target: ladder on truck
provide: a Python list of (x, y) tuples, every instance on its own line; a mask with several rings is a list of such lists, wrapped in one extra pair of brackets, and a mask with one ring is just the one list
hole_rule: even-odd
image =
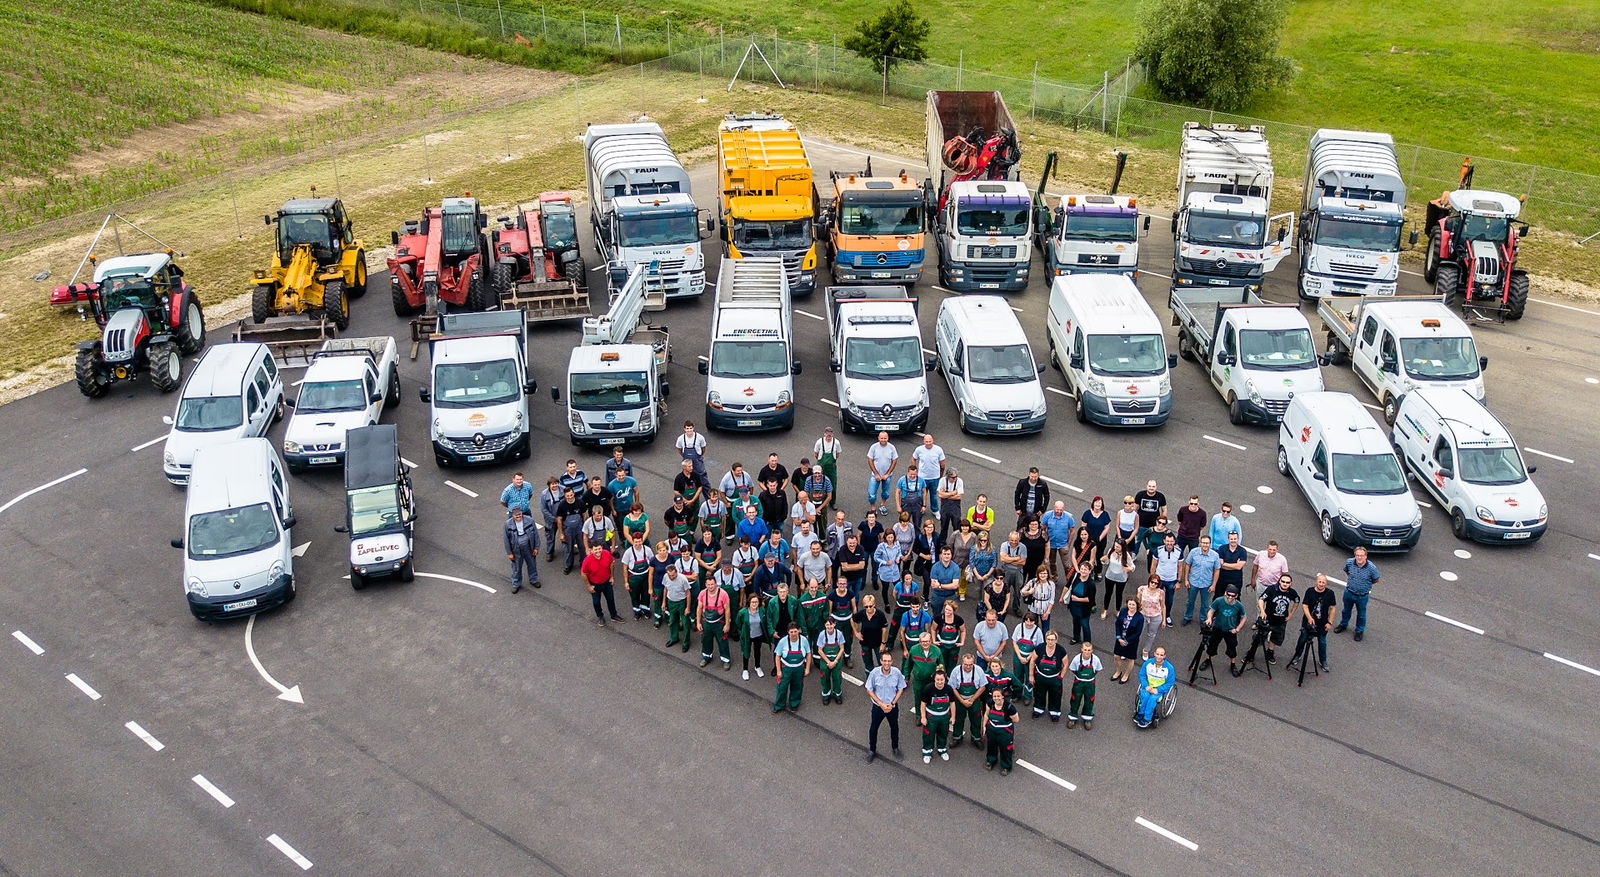
[(648, 324), (643, 320), (649, 291), (648, 280), (656, 271), (656, 262), (634, 266), (624, 284), (612, 294), (608, 310), (604, 315), (585, 317), (582, 322), (582, 345), (615, 345), (627, 343), (649, 344), (653, 350), (658, 375), (665, 379), (666, 367), (671, 360), (670, 338), (667, 327)]
[(733, 304), (769, 304), (781, 306), (784, 301), (787, 284), (786, 270), (781, 259), (770, 257), (747, 257), (725, 261), (721, 267), (719, 279), (719, 297), (721, 301)]

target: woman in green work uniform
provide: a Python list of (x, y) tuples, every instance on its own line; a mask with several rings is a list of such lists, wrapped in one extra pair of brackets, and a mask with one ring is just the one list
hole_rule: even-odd
[(1043, 643), (1045, 634), (1038, 622), (1037, 613), (1028, 612), (1012, 632), (1011, 642), (1015, 658), (1013, 672), (1022, 702), (1032, 704), (1034, 693), (1031, 678), (1032, 654)]
[(831, 700), (842, 705), (842, 664), (848, 639), (838, 628), (837, 624), (831, 616), (825, 619), (824, 626), (813, 641), (819, 658), (820, 680), (822, 703), (826, 704)]
[(1015, 759), (1014, 735), (1017, 712), (998, 689), (992, 689), (985, 713), (984, 736), (986, 747), (986, 768), (993, 770), (998, 763), (1002, 775), (1008, 775), (1013, 766)]
[(998, 655), (989, 660), (986, 674), (988, 683), (980, 702), (987, 703), (990, 697), (990, 692), (994, 690), (1001, 690), (1008, 701), (1012, 699), (1016, 690), (1015, 678), (1011, 672), (1004, 669), (1004, 663)]
[(625, 540), (631, 541), (632, 534), (636, 532), (641, 533), (646, 545), (650, 545), (651, 521), (650, 517), (646, 512), (643, 505), (636, 502), (622, 518), (620, 524)]
[(949, 761), (950, 734), (952, 706), (955, 701), (954, 690), (948, 683), (947, 673), (941, 668), (935, 671), (932, 681), (917, 691), (919, 722), (922, 728), (922, 753), (924, 764), (930, 763), (936, 750), (942, 760)]
[(958, 614), (956, 601), (948, 601), (943, 604), (939, 617), (935, 620), (933, 630), (936, 644), (941, 652), (941, 662), (948, 668), (955, 668), (966, 641), (966, 633), (963, 620)]
[(1060, 722), (1064, 675), (1069, 657), (1060, 645), (1058, 633), (1052, 631), (1046, 634), (1043, 646), (1034, 650), (1030, 667), (1030, 680), (1035, 692), (1035, 699), (1032, 712), (1034, 718), (1040, 717), (1048, 711), (1052, 722)]
[(759, 597), (752, 595), (748, 600), (746, 608), (740, 609), (734, 620), (734, 627), (738, 634), (743, 665), (742, 680), (749, 681), (752, 667), (752, 656), (754, 659), (754, 672), (758, 678), (764, 675), (761, 665), (761, 646), (771, 643), (771, 638), (765, 626)]

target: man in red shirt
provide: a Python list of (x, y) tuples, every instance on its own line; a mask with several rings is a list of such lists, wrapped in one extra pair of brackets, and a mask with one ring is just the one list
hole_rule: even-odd
[(597, 626), (605, 627), (605, 616), (602, 612), (601, 601), (604, 598), (610, 619), (620, 624), (626, 622), (617, 612), (613, 587), (614, 567), (614, 558), (610, 551), (598, 542), (591, 546), (589, 553), (580, 564), (580, 571), (585, 586), (591, 595)]

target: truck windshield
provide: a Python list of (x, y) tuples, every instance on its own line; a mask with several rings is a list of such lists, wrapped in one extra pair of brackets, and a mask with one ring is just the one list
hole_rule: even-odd
[(1471, 241), (1481, 241), (1495, 243), (1504, 243), (1508, 237), (1508, 219), (1504, 217), (1491, 217), (1468, 214), (1463, 217), (1461, 234), (1464, 239)]
[(286, 254), (299, 244), (308, 244), (317, 249), (327, 250), (331, 244), (330, 224), (326, 216), (319, 214), (285, 214), (280, 217), (278, 225), (279, 242), (281, 251)]
[(520, 398), (522, 382), (519, 378), (516, 361), (507, 359), (481, 363), (441, 364), (435, 368), (433, 399), (435, 405), (446, 408), (462, 408), (481, 407), (513, 402)]
[(810, 247), (812, 239), (811, 222), (801, 219), (774, 221), (753, 221), (737, 220), (734, 240), (735, 246), (744, 251), (798, 250)]
[(219, 431), (241, 426), (243, 405), (240, 397), (186, 397), (180, 402), (174, 421), (175, 427), (181, 431), (196, 432)]
[(647, 404), (649, 399), (649, 385), (646, 373), (641, 371), (628, 372), (576, 373), (570, 376), (569, 403), (573, 409), (593, 411), (637, 408)]
[(699, 237), (696, 214), (691, 213), (629, 217), (619, 218), (618, 245), (624, 247), (653, 247), (682, 245), (698, 242)]
[(193, 559), (210, 559), (245, 554), (270, 546), (278, 540), (277, 522), (267, 502), (253, 505), (199, 514), (190, 519), (186, 544), (189, 557)]
[(1030, 209), (1026, 205), (1013, 207), (1001, 206), (976, 206), (969, 208), (957, 208), (957, 233), (963, 235), (1022, 236), (1028, 233), (1030, 218)]
[(1386, 252), (1398, 252), (1401, 227), (1399, 223), (1379, 223), (1352, 221), (1330, 217), (1322, 217), (1317, 220), (1316, 244), (1327, 246), (1363, 250)]
[(1474, 343), (1470, 337), (1425, 337), (1400, 339), (1400, 351), (1406, 373), (1411, 377), (1421, 380), (1459, 380), (1475, 378), (1480, 372)]
[(1088, 339), (1088, 366), (1094, 374), (1113, 377), (1135, 377), (1159, 375), (1166, 373), (1166, 363), (1163, 339), (1160, 334), (1133, 334), (1129, 335), (1091, 335)]
[(847, 340), (843, 367), (846, 377), (864, 380), (896, 380), (920, 377), (924, 370), (920, 338), (914, 337), (895, 338), (851, 338)]
[(1243, 330), (1240, 339), (1240, 358), (1244, 368), (1274, 371), (1299, 370), (1310, 367), (1316, 362), (1312, 338), (1308, 329), (1301, 328), (1274, 330)]
[(709, 369), (712, 376), (726, 378), (773, 378), (782, 377), (790, 373), (786, 345), (780, 341), (765, 340), (761, 341), (718, 341), (713, 344)]
[(839, 231), (844, 234), (869, 236), (878, 235), (901, 235), (916, 234), (922, 231), (922, 206), (920, 200), (907, 203), (859, 203), (843, 205), (839, 217)]
[(368, 404), (362, 381), (357, 380), (306, 383), (302, 386), (299, 398), (296, 401), (296, 412), (303, 413), (363, 410)]
[(350, 517), (350, 536), (366, 535), (396, 528), (402, 523), (397, 486), (390, 484), (347, 491), (347, 499)]
[(1466, 482), (1483, 485), (1506, 485), (1522, 483), (1527, 478), (1521, 458), (1514, 447), (1495, 448), (1461, 448), (1458, 453), (1459, 475)]
[(1038, 373), (1030, 351), (1026, 344), (968, 347), (969, 379), (976, 383), (1010, 384), (1030, 382), (1037, 378)]
[(1066, 240), (1107, 241), (1120, 241), (1131, 242), (1137, 240), (1137, 217), (1132, 214), (1125, 215), (1085, 214), (1069, 212), (1063, 215), (1060, 237)]
[(541, 213), (541, 222), (545, 244), (550, 249), (563, 249), (578, 245), (578, 240), (574, 214), (569, 212), (554, 212), (546, 211)]
[(1260, 248), (1265, 244), (1265, 218), (1204, 213), (1199, 211), (1188, 214), (1186, 229), (1188, 241), (1192, 243), (1249, 248)]
[(1343, 493), (1370, 495), (1394, 495), (1407, 493), (1406, 481), (1393, 454), (1336, 454), (1332, 458), (1332, 478), (1335, 488)]

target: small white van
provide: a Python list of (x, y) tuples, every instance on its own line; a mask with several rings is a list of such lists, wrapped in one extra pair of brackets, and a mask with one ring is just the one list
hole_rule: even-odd
[(190, 610), (199, 619), (208, 621), (248, 615), (287, 603), (295, 597), (291, 530), (296, 522), (289, 498), (284, 464), (268, 439), (247, 438), (201, 448), (194, 456), (186, 499), (184, 536), (172, 540), (172, 545), (185, 551), (183, 577)]
[(1404, 465), (1449, 515), (1455, 537), (1489, 543), (1537, 541), (1547, 529), (1548, 507), (1543, 496), (1528, 476), (1537, 469), (1526, 465), (1511, 435), (1501, 422), (1465, 389), (1427, 387), (1402, 395), (1390, 440)]
[(1070, 274), (1053, 278), (1047, 323), (1051, 362), (1063, 375), (1074, 398), (1077, 420), (1107, 426), (1154, 426), (1166, 422), (1173, 408), (1170, 370), (1176, 366), (1176, 355), (1166, 353), (1163, 325), (1142, 297), (1133, 280), (1124, 275)]
[(1039, 374), (1044, 367), (1036, 361), (1019, 320), (1006, 299), (988, 294), (946, 298), (941, 305), (935, 329), (938, 368), (944, 375), (960, 415), (960, 426), (964, 432), (1001, 435), (1040, 432), (1046, 420), (1046, 402)]
[(1347, 393), (1318, 391), (1295, 394), (1281, 420), (1276, 463), (1281, 474), (1291, 478), (1309, 500), (1319, 520), (1323, 542), (1348, 548), (1363, 546), (1374, 552), (1405, 552), (1416, 545), (1422, 530), (1421, 514), (1400, 465), (1381, 428), (1357, 399)]
[(207, 349), (185, 383), (173, 415), (162, 418), (171, 428), (165, 443), (163, 458), (164, 474), (171, 483), (181, 486), (189, 481), (191, 465), (198, 449), (249, 437), (260, 437), (284, 415), (284, 390), (279, 370), (270, 350), (262, 343), (228, 343), (215, 345)]

